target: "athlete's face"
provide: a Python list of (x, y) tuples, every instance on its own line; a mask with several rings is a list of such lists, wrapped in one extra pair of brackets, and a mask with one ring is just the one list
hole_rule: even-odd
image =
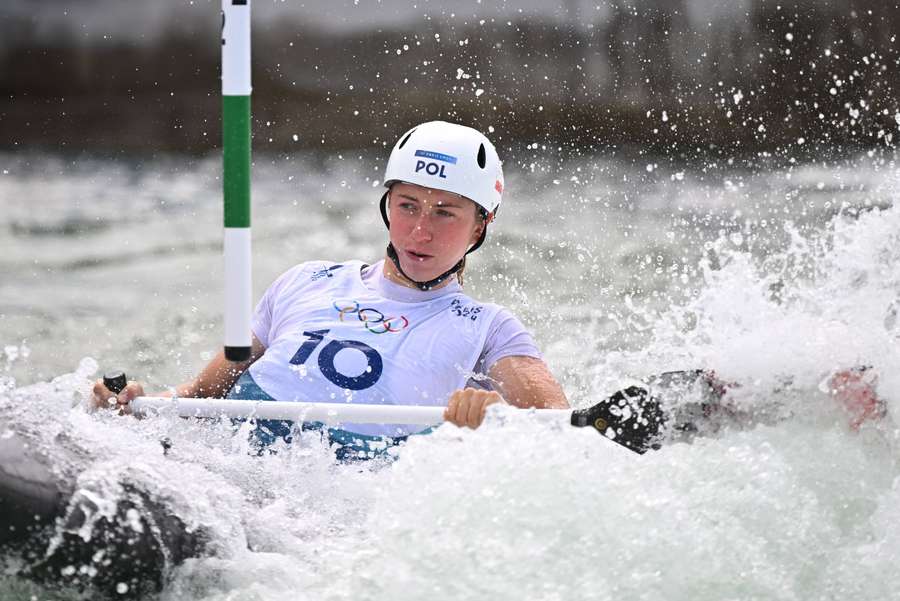
[(474, 202), (457, 194), (406, 183), (397, 183), (391, 187), (388, 200), (389, 227), (390, 239), (397, 253), (403, 271), (412, 279), (418, 281), (427, 281), (439, 276), (451, 268), (463, 257), (470, 246), (476, 243), (485, 225)]

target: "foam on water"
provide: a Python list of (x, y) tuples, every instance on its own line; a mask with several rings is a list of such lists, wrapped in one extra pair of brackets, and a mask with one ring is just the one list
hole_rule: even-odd
[[(314, 444), (259, 459), (216, 432), (185, 423), (142, 423), (125, 418), (87, 417), (77, 410), (61, 414), (53, 421), (98, 457), (78, 486), (93, 487), (100, 476), (112, 484), (106, 492), (115, 499), (114, 482), (137, 475), (193, 525), (214, 529), (219, 544), (217, 557), (193, 560), (178, 570), (163, 599), (283, 598), (314, 599), (419, 599), (427, 595), (464, 598), (721, 599), (889, 598), (900, 582), (892, 567), (900, 553), (898, 465), (880, 432), (854, 436), (834, 422), (800, 420), (666, 448), (640, 457), (605, 442), (592, 432), (535, 424), (526, 419), (497, 420), (476, 433), (443, 426), (434, 435), (411, 440), (391, 466), (335, 466)], [(176, 440), (172, 455), (162, 460), (156, 438), (164, 433)], [(42, 393), (18, 399), (47, 402), (48, 394)]]
[(724, 237), (711, 248), (712, 259), (702, 260), (703, 286), (690, 302), (669, 309), (660, 316), (645, 315), (644, 320), (653, 320), (653, 337), (649, 345), (636, 353), (612, 354), (606, 369), (643, 364), (644, 374), (669, 367), (699, 367), (715, 370), (723, 379), (744, 384), (742, 396), (756, 399), (787, 384), (795, 391), (825, 390), (827, 378), (836, 371), (855, 366), (871, 366), (878, 375), (877, 390), (890, 404), (900, 399), (900, 381), (896, 367), (900, 362), (900, 329), (896, 320), (900, 297), (900, 211), (894, 208), (834, 217), (830, 228), (811, 237), (802, 237), (789, 222), (784, 226), (792, 241), (786, 251), (757, 260)]

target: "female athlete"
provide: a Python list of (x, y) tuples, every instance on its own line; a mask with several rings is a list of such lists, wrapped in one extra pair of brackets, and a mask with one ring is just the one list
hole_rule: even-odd
[[(543, 360), (531, 335), (509, 311), (494, 304), (477, 302), (462, 291), (462, 278), (467, 255), (480, 247), (500, 205), (504, 184), (501, 163), (492, 142), (473, 128), (435, 120), (410, 129), (395, 144), (386, 167), (381, 213), (390, 235), (385, 258), (371, 265), (358, 261), (306, 261), (286, 271), (269, 287), (256, 307), (252, 322), (253, 338), (251, 360), (241, 363), (229, 362), (221, 351), (194, 380), (179, 386), (174, 393), (183, 397), (221, 397), (345, 403), (446, 405), (445, 419), (461, 427), (478, 428), (488, 406), (499, 402), (527, 408), (568, 408), (567, 397)], [(404, 424), (343, 424), (342, 429), (329, 431), (333, 443), (405, 438), (422, 427)], [(128, 402), (144, 393), (141, 384), (132, 382), (116, 396), (100, 380), (94, 385), (94, 405), (127, 409)], [(285, 435), (283, 422), (264, 426), (263, 435)]]

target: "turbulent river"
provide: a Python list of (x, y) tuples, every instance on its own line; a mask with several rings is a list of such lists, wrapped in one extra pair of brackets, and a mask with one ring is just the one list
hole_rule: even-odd
[[(215, 533), (216, 556), (188, 561), (174, 572), (162, 599), (619, 599), (716, 600), (893, 599), (900, 590), (900, 229), (900, 168), (891, 154), (864, 155), (823, 164), (696, 162), (680, 164), (634, 156), (558, 157), (534, 146), (507, 162), (507, 195), (486, 243), (469, 261), (465, 287), (474, 297), (506, 305), (532, 330), (573, 405), (582, 407), (638, 379), (669, 369), (704, 368), (740, 385), (733, 395), (743, 410), (777, 406), (782, 419), (637, 456), (606, 443), (594, 432), (540, 425), (526, 419), (495, 419), (475, 433), (445, 426), (400, 448), (393, 464), (338, 465), (316, 439), (258, 458), (229, 429), (181, 420), (143, 420), (85, 413), (80, 404), (97, 374), (117, 367), (159, 391), (191, 377), (219, 349), (221, 334), (221, 209), (217, 157), (106, 158), (21, 153), (0, 155), (0, 345), (0, 404), (17, 418), (66, 435), (95, 454), (91, 478), (136, 473), (173, 499), (182, 517)], [(303, 259), (380, 259), (387, 238), (377, 209), (383, 163), (364, 153), (257, 157), (254, 169), (254, 295), (258, 297), (278, 274)], [(889, 416), (853, 431), (825, 385), (835, 369), (869, 365)], [(10, 575), (0, 577), (0, 598), (77, 598)], [(164, 459), (157, 441), (164, 435), (175, 441)]]

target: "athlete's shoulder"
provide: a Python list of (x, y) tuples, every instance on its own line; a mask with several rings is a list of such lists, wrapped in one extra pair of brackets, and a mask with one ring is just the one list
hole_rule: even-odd
[(339, 262), (327, 261), (310, 261), (303, 264), (304, 268), (304, 272), (308, 277), (310, 281), (315, 281), (331, 279), (338, 275), (342, 275), (348, 272), (359, 272), (360, 268), (365, 264), (361, 261), (353, 260)]
[(448, 310), (452, 317), (469, 320), (474, 322), (484, 319), (492, 319), (497, 313), (504, 309), (499, 305), (492, 303), (480, 302), (464, 293), (460, 292), (448, 296)]
[(450, 299), (448, 309), (455, 318), (468, 320), (472, 322), (477, 322), (486, 327), (493, 333), (500, 331), (521, 332), (528, 332), (522, 321), (509, 309), (499, 304), (488, 302), (480, 302), (464, 294), (460, 293)]
[(353, 271), (354, 267), (357, 271), (365, 264), (361, 261), (357, 260), (351, 260), (340, 262), (321, 260), (313, 260), (300, 263), (286, 271), (282, 276), (291, 279), (314, 282), (324, 279), (329, 279), (334, 277), (342, 271)]
[(319, 260), (313, 260), (300, 263), (290, 268), (280, 275), (270, 287), (270, 292), (277, 293), (298, 292), (312, 286), (316, 286), (330, 283), (337, 275), (359, 269), (364, 264), (360, 261), (349, 261), (339, 262)]

